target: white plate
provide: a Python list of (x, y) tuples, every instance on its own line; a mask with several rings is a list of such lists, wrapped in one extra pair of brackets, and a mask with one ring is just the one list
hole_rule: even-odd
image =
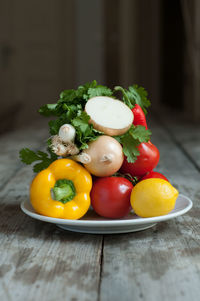
[(33, 218), (50, 223), (55, 223), (59, 227), (65, 230), (70, 230), (70, 231), (86, 233), (99, 234), (106, 234), (125, 233), (138, 231), (147, 229), (153, 226), (158, 222), (160, 222), (168, 220), (184, 214), (189, 211), (192, 207), (192, 202), (189, 198), (185, 196), (180, 194), (177, 199), (175, 207), (173, 211), (166, 215), (162, 216), (147, 218), (143, 218), (139, 217), (132, 212), (124, 218), (120, 219), (106, 219), (99, 216), (92, 210), (89, 210), (87, 214), (83, 218), (79, 220), (69, 220), (65, 219), (53, 218), (41, 215), (36, 213), (32, 207), (29, 201), (23, 201), (21, 204), (21, 208), (23, 212)]

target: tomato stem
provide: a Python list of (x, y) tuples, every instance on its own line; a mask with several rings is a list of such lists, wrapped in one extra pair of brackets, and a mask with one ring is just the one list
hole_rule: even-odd
[(124, 174), (123, 174), (119, 172), (116, 173), (111, 176), (116, 177), (122, 177), (128, 180), (135, 186), (139, 181), (138, 177), (133, 177), (129, 174), (128, 173)]

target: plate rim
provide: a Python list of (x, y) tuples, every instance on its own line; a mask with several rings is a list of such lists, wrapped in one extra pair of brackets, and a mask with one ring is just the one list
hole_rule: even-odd
[(106, 220), (76, 220), (66, 219), (56, 218), (45, 216), (29, 210), (25, 207), (25, 203), (26, 204), (32, 205), (31, 204), (29, 200), (23, 200), (20, 205), (22, 211), (27, 215), (35, 219), (40, 220), (46, 222), (57, 224), (62, 224), (74, 226), (81, 226), (94, 227), (92, 226), (99, 227), (103, 227), (107, 226), (112, 227), (121, 225), (124, 226), (137, 225), (144, 224), (161, 222), (167, 220), (169, 220), (182, 215), (186, 213), (192, 208), (193, 204), (193, 203), (190, 198), (180, 193), (177, 199), (177, 201), (179, 197), (182, 197), (187, 200), (188, 203), (186, 207), (180, 210), (170, 213), (166, 215), (159, 216), (146, 218), (130, 219), (116, 219), (110, 220), (112, 219)]

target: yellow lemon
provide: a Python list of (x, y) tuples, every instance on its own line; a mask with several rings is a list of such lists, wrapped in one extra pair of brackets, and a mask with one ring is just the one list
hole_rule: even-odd
[(179, 192), (167, 181), (162, 179), (156, 178), (152, 178), (143, 180), (137, 184), (133, 189), (131, 195), (131, 204), (134, 211), (138, 216), (143, 217), (153, 217), (168, 214), (174, 208), (176, 200), (178, 196)]

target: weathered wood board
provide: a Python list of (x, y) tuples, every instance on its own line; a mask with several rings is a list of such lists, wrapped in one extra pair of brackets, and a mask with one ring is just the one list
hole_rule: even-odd
[[(17, 301), (26, 300), (47, 300), (51, 301), (64, 299), (71, 300), (79, 300), (79, 296), (85, 300), (96, 300), (98, 293), (102, 238), (101, 236), (94, 236), (79, 234), (58, 230), (56, 226), (46, 223), (36, 221), (24, 215), (20, 209), (19, 205), (21, 201), (28, 197), (29, 185), (33, 175), (32, 171), (30, 167), (22, 167), (17, 158), (19, 149), (24, 146), (40, 147), (39, 146), (44, 138), (44, 132), (37, 135), (30, 131), (28, 132), (21, 131), (2, 138), (1, 141), (7, 150), (4, 155), (4, 158), (1, 167), (1, 171), (5, 171), (9, 159), (14, 156), (12, 164), (8, 164), (10, 172), (5, 175), (6, 179), (0, 193), (0, 210), (1, 214), (0, 223), (0, 301), (13, 300)], [(15, 151), (10, 147), (16, 144)]]
[(200, 174), (198, 168), (200, 160), (200, 152), (192, 150), (189, 146), (192, 141), (195, 150), (199, 148), (199, 132), (192, 126), (185, 131), (177, 124), (169, 128), (155, 120), (151, 122), (150, 127), (153, 133), (152, 141), (159, 148), (161, 157), (157, 170), (163, 172), (179, 190), (183, 194), (188, 195), (194, 202), (194, 208), (184, 216), (165, 222), (159, 223), (151, 229), (135, 233), (115, 235), (88, 235), (59, 230), (56, 226), (29, 218), (20, 210), (19, 205), (21, 201), (28, 198), (28, 188), (33, 175), (30, 166), (24, 167), (18, 160), (18, 150), (22, 147), (38, 148), (46, 137), (46, 131), (23, 130), (0, 137), (0, 143), (3, 148), (0, 164), (1, 189), (0, 194), (0, 209), (1, 213), (0, 226), (0, 301), (39, 300), (49, 301), (72, 300), (90, 300), (94, 301), (119, 300), (146, 300), (150, 301), (165, 300), (199, 300), (200, 274)]
[(152, 121), (151, 126), (153, 134), (152, 138), (152, 142), (159, 148), (161, 156), (157, 170), (164, 173), (179, 190), (182, 193), (190, 197), (194, 202), (194, 207), (190, 212), (183, 216), (167, 222), (158, 223), (154, 228), (141, 232), (131, 234), (114, 236), (106, 236), (104, 239), (103, 262), (100, 296), (100, 300), (173, 300), (198, 300), (200, 297), (199, 289), (200, 285), (200, 222), (200, 174), (193, 164), (178, 146), (174, 142), (169, 133), (158, 124)]
[(12, 176), (15, 173), (22, 167), (22, 165), (19, 159), (19, 152), (21, 148), (28, 147), (34, 149), (36, 149), (42, 145), (48, 134), (47, 130), (44, 128), (35, 126), (33, 127), (27, 127), (27, 130), (20, 130), (11, 132), (3, 136), (1, 136), (0, 143), (1, 154), (0, 157), (0, 187), (3, 187), (4, 185)]

